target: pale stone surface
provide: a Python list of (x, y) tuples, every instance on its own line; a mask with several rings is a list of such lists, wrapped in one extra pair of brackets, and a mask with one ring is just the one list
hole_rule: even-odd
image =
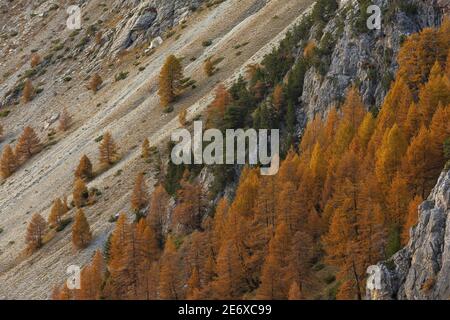
[(450, 298), (450, 171), (442, 174), (428, 199), (420, 205), (418, 210), (419, 222), (411, 231), (411, 238), (407, 246), (393, 256), (389, 262), (382, 262), (377, 265), (376, 273), (371, 279), (378, 277), (379, 285), (374, 288), (369, 284), (367, 292), (368, 299), (442, 299), (446, 300)]

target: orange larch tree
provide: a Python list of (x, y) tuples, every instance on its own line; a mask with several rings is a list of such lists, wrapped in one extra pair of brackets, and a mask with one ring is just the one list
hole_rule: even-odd
[(106, 132), (103, 137), (102, 141), (99, 147), (100, 158), (100, 163), (105, 166), (110, 166), (114, 164), (117, 160), (118, 158), (118, 154), (117, 147), (114, 141), (110, 132)]
[(183, 78), (183, 69), (180, 60), (175, 57), (174, 55), (170, 55), (166, 60), (160, 72), (159, 79), (159, 89), (158, 94), (159, 94), (162, 106), (166, 108), (174, 101), (180, 93), (181, 85), (181, 81)]
[(79, 209), (76, 214), (74, 223), (72, 229), (72, 243), (76, 249), (83, 249), (88, 246), (92, 239), (92, 235), (89, 224), (87, 220), (83, 210)]
[(261, 271), (261, 283), (258, 289), (257, 298), (260, 299), (274, 300), (287, 299), (289, 290), (289, 286), (281, 275), (283, 275), (288, 264), (287, 258), (290, 246), (290, 239), (287, 226), (283, 223), (278, 225), (274, 236), (270, 242), (269, 251)]
[(295, 282), (293, 282), (290, 287), (288, 295), (288, 300), (301, 300), (302, 298), (301, 292), (297, 283)]
[(87, 181), (91, 179), (93, 177), (92, 164), (89, 158), (85, 155), (83, 155), (76, 170), (74, 174), (76, 179), (77, 178), (82, 179), (82, 180)]
[(405, 223), (403, 227), (403, 231), (401, 236), (402, 238), (402, 245), (406, 245), (409, 240), (410, 236), (410, 231), (412, 227), (413, 227), (417, 224), (418, 220), (418, 208), (419, 206), (423, 201), (422, 197), (418, 195), (419, 196), (415, 196), (413, 200), (409, 203), (408, 210)]
[(47, 228), (47, 224), (43, 217), (39, 214), (35, 213), (32, 217), (31, 221), (28, 225), (27, 230), (25, 241), (27, 245), (28, 252), (33, 252), (42, 247), (43, 243), (43, 236), (45, 235)]
[(31, 127), (27, 126), (23, 131), (23, 132), (19, 138), (16, 146), (15, 153), (17, 158), (20, 163), (24, 163), (34, 155), (41, 151), (42, 147), (39, 139), (35, 132)]
[(61, 224), (62, 220), (62, 216), (66, 213), (62, 202), (59, 198), (58, 198), (54, 200), (48, 219), (48, 222), (49, 226), (53, 227), (57, 227)]
[(230, 94), (226, 88), (223, 84), (219, 84), (216, 89), (215, 94), (215, 98), (213, 102), (208, 106), (207, 113), (207, 127), (212, 128), (220, 128), (221, 123), (222, 124), (226, 109), (231, 102), (232, 98)]
[(15, 154), (10, 145), (6, 145), (3, 150), (2, 155), (0, 161), (0, 172), (3, 178), (5, 179), (11, 176), (16, 170), (18, 166), (18, 162)]
[(160, 277), (159, 288), (159, 298), (165, 300), (176, 300), (180, 299), (180, 281), (178, 268), (179, 262), (177, 251), (173, 238), (169, 237), (166, 242), (165, 246), (164, 251), (161, 258)]
[(284, 104), (284, 96), (283, 87), (281, 84), (277, 84), (274, 89), (273, 96), (272, 96), (274, 108), (278, 111), (276, 112), (280, 112), (283, 108)]
[(149, 209), (147, 213), (147, 223), (148, 225), (154, 233), (157, 239), (159, 244), (161, 245), (163, 241), (163, 228), (166, 221), (167, 209), (169, 202), (169, 196), (168, 194), (162, 185), (158, 185), (153, 192), (151, 198)]
[(144, 176), (141, 172), (140, 174), (138, 174), (136, 178), (134, 187), (133, 192), (131, 196), (131, 207), (132, 209), (135, 213), (138, 219), (144, 215), (140, 212), (148, 206), (149, 201), (148, 188), (144, 178)]
[(82, 179), (78, 178), (75, 181), (74, 185), (73, 194), (73, 202), (75, 206), (75, 207), (80, 208), (86, 205), (89, 198), (89, 192), (87, 187), (85, 183)]

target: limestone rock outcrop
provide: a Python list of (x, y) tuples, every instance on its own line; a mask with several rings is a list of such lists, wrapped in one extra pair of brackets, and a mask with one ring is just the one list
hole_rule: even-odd
[(368, 268), (369, 277), (367, 285), (367, 299), (382, 300), (390, 299), (409, 300), (418, 300), (439, 299), (446, 300), (450, 298), (450, 171), (441, 175), (429, 198), (420, 205), (418, 210), (419, 222), (411, 231), (409, 244), (397, 253), (389, 260)]

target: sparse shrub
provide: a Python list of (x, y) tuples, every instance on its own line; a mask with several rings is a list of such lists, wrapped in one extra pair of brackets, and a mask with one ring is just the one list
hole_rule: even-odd
[(148, 159), (150, 156), (150, 146), (148, 138), (145, 138), (142, 144), (141, 149), (141, 157), (144, 159)]
[(187, 123), (187, 109), (182, 109), (184, 110), (181, 110), (178, 116), (178, 119), (181, 126), (185, 126)]
[(202, 46), (204, 47), (208, 47), (212, 45), (212, 40), (206, 40), (202, 42)]
[(210, 58), (206, 59), (203, 66), (205, 74), (209, 77), (211, 77), (214, 73), (214, 65)]
[(0, 112), (0, 117), (3, 118), (7, 117), (10, 113), (10, 110), (3, 110), (1, 111)]
[(100, 46), (102, 45), (103, 33), (100, 31), (98, 31), (95, 35), (95, 41), (96, 45)]
[(101, 135), (94, 140), (94, 141), (98, 143), (102, 141), (103, 139), (103, 135)]
[(434, 277), (430, 277), (424, 282), (421, 288), (421, 290), (425, 293), (429, 293), (433, 288), (435, 286), (436, 280)]
[(305, 59), (310, 60), (316, 53), (317, 47), (315, 42), (313, 41), (309, 41), (307, 45), (306, 44), (305, 48), (303, 52), (303, 55)]
[(444, 155), (446, 160), (447, 158), (447, 162), (445, 166), (444, 170), (449, 171), (450, 169), (450, 136), (444, 143)]
[(123, 71), (115, 75), (115, 80), (116, 82), (126, 79), (128, 76), (129, 72), (125, 72)]
[(61, 131), (65, 131), (70, 127), (71, 123), (71, 116), (68, 112), (66, 108), (64, 108), (60, 116), (59, 121), (59, 128)]
[(35, 53), (34, 54), (33, 53), (31, 57), (30, 64), (31, 68), (34, 68), (39, 65), (42, 61), (42, 60), (39, 54)]
[(25, 82), (22, 95), (22, 99), (24, 103), (27, 103), (31, 101), (35, 95), (36, 93), (32, 83), (30, 79), (27, 79)]
[(103, 81), (99, 74), (97, 73), (92, 76), (88, 86), (89, 90), (92, 90), (95, 94), (99, 89), (100, 87), (103, 82)]
[(62, 220), (61, 220), (60, 224), (57, 226), (55, 230), (58, 232), (59, 232), (63, 231), (66, 227), (68, 225), (72, 222), (72, 219), (71, 218), (67, 218)]

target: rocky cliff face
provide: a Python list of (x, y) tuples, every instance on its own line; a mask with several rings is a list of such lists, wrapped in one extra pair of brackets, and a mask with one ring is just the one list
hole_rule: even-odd
[(120, 0), (116, 0), (113, 6), (113, 10), (120, 12), (125, 12), (128, 8), (128, 13), (122, 21), (118, 25), (114, 33), (112, 47), (113, 53), (126, 49), (136, 44), (142, 43), (144, 40), (161, 35), (161, 33), (178, 24), (184, 21), (188, 15), (197, 9), (206, 0), (164, 0), (166, 1), (154, 0), (145, 1), (137, 0), (130, 0), (124, 1)]
[(368, 268), (369, 277), (367, 285), (367, 294), (369, 299), (450, 299), (450, 293), (450, 175), (450, 171), (442, 174), (430, 196), (419, 208), (419, 221), (416, 227), (412, 228), (410, 241), (407, 246), (392, 257), (389, 261), (380, 263)]
[[(321, 31), (311, 32), (315, 39), (316, 44), (319, 48), (332, 47), (331, 55), (322, 59), (320, 66), (309, 69), (306, 75), (301, 100), (302, 114), (298, 117), (310, 119), (316, 114), (327, 112), (331, 106), (343, 101), (347, 90), (352, 84), (357, 84), (367, 107), (379, 108), (388, 90), (397, 69), (396, 57), (402, 42), (408, 35), (418, 32), (424, 28), (439, 25), (442, 18), (442, 14), (447, 10), (440, 0), (423, 1), (419, 0), (406, 0), (396, 1), (378, 0), (370, 1), (370, 4), (378, 5), (381, 9), (381, 30), (368, 30), (366, 26), (366, 18), (371, 15), (364, 16), (366, 6), (360, 6), (364, 1), (347, 0), (341, 1), (339, 10)], [(317, 38), (317, 32), (322, 35)]]

